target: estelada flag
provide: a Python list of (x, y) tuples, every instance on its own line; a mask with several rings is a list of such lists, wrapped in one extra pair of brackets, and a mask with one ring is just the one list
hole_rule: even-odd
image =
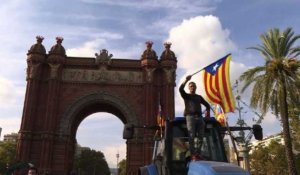
[(217, 104), (216, 106), (215, 104), (215, 115), (216, 119), (220, 124), (221, 126), (225, 126), (225, 115), (221, 107)]
[(232, 93), (229, 74), (229, 69), (231, 57), (231, 54), (229, 54), (204, 68), (203, 80), (204, 80), (205, 91), (208, 99), (211, 103), (218, 104), (221, 106), (224, 111), (224, 113), (230, 112), (234, 112), (235, 106), (235, 102)]
[(165, 121), (162, 115), (161, 105), (159, 103), (159, 107), (157, 117), (157, 123), (159, 127), (163, 127), (165, 125)]

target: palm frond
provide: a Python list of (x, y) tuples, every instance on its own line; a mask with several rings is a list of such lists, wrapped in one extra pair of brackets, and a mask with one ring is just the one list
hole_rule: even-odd
[[(300, 91), (300, 62), (296, 60), (296, 56), (300, 55), (300, 47), (292, 47), (295, 43), (300, 37), (299, 35), (295, 36), (292, 28), (288, 28), (281, 33), (278, 28), (274, 28), (263, 34), (259, 36), (263, 44), (253, 47), (249, 47), (249, 49), (253, 49), (259, 51), (264, 57), (266, 62), (264, 66), (259, 66), (248, 70), (243, 73), (240, 77), (240, 81), (243, 81), (244, 84), (241, 90), (243, 92), (252, 84), (254, 84), (252, 91), (251, 102), (251, 106), (255, 108), (259, 107), (264, 113), (271, 108), (277, 115), (281, 109), (281, 102), (282, 86), (287, 87), (286, 91), (290, 94), (296, 93), (294, 96), (290, 95), (290, 102), (293, 103), (299, 101)], [(282, 79), (278, 78), (282, 76)]]
[(286, 77), (287, 91), (289, 104), (295, 106), (299, 106), (300, 104), (300, 80), (298, 76), (294, 76), (292, 77)]
[(272, 81), (268, 81), (269, 78), (264, 74), (265, 75), (262, 75), (255, 77), (255, 83), (253, 88), (252, 93), (250, 104), (252, 107), (257, 108), (259, 105), (261, 110), (264, 114), (266, 112), (269, 106), (267, 103), (263, 103), (267, 101), (268, 101), (270, 89), (271, 86), (272, 88)]
[(279, 102), (278, 104), (279, 100), (278, 97), (278, 93), (276, 89), (272, 89), (270, 97), (270, 107), (272, 111), (273, 111), (276, 116), (280, 115), (279, 114)]
[(269, 60), (273, 57), (270, 57), (271, 53), (263, 46), (261, 45), (259, 45), (255, 47), (250, 47), (247, 49), (251, 49), (256, 50), (260, 52), (261, 52), (261, 53), (264, 57), (267, 62)]
[(300, 37), (300, 35), (293, 36), (294, 34), (294, 32), (290, 32), (282, 36), (284, 37), (286, 41), (285, 45), (286, 49), (285, 54), (286, 56), (290, 56), (288, 55), (292, 53), (290, 52), (294, 49), (292, 47), (295, 43)]
[(270, 35), (272, 35), (272, 34), (271, 30), (268, 34), (264, 34), (260, 36), (261, 40), (263, 41), (262, 44), (263, 42), (263, 47), (267, 54), (268, 52), (269, 56), (270, 57), (272, 58), (271, 54), (272, 55), (274, 55), (276, 51), (273, 50), (275, 50), (274, 43), (271, 38)]
[(260, 76), (258, 75), (265, 71), (265, 67), (264, 66), (260, 66), (258, 67), (257, 67), (250, 69), (245, 72), (240, 76), (240, 80), (245, 82), (245, 83), (241, 91), (241, 92), (245, 92), (243, 91), (251, 84), (255, 81), (256, 76)]
[(294, 58), (298, 56), (299, 54), (300, 56), (300, 46), (298, 47), (293, 48), (290, 50), (290, 54), (292, 58)]
[(284, 54), (285, 56), (287, 55), (289, 51), (291, 46), (292, 46), (293, 43), (291, 43), (291, 38), (293, 37), (294, 33), (291, 28), (287, 28), (282, 34), (281, 38), (284, 42), (283, 43), (284, 48), (285, 46), (285, 50)]

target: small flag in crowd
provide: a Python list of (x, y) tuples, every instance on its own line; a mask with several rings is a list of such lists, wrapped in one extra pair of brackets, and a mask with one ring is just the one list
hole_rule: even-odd
[(222, 125), (220, 126), (225, 126), (225, 119), (226, 121), (225, 115), (221, 107), (217, 104), (216, 106), (215, 104), (215, 112), (216, 120)]

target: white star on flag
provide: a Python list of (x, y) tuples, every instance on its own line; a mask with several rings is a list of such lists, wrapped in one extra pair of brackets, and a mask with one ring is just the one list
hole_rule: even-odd
[(213, 68), (214, 71), (216, 71), (219, 66), (217, 63)]

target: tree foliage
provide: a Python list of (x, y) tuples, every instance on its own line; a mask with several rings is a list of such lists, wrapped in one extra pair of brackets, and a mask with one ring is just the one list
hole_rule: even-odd
[(290, 123), (292, 136), (293, 140), (293, 145), (295, 150), (299, 152), (300, 152), (300, 112), (299, 105), (295, 106), (290, 105), (289, 108)]
[(9, 142), (4, 142), (0, 143), (0, 172), (3, 173), (5, 172), (8, 167), (15, 164), (16, 162), (16, 144), (17, 143), (8, 141)]
[(90, 149), (84, 149), (79, 156), (75, 157), (74, 164), (74, 168), (77, 172), (77, 174), (88, 175), (110, 175), (110, 171), (107, 163), (105, 159), (104, 154), (100, 151), (98, 151)]
[(264, 57), (265, 65), (261, 66), (255, 67), (244, 72), (240, 78), (245, 84), (242, 90), (243, 91), (248, 88), (250, 84), (255, 83), (252, 92), (251, 102), (251, 106), (257, 108), (259, 106), (263, 113), (266, 113), (270, 107), (277, 116), (280, 113), (279, 108), (282, 107), (282, 93), (284, 93), (282, 88), (285, 87), (287, 92), (291, 92), (285, 101), (289, 100), (290, 103), (295, 104), (299, 104), (300, 86), (300, 77), (299, 73), (300, 63), (296, 58), (300, 53), (300, 47), (292, 47), (296, 40), (300, 38), (300, 35), (294, 36), (293, 37), (294, 33), (291, 28), (286, 29), (282, 34), (278, 29), (275, 28), (262, 35), (261, 34), (262, 45), (257, 45), (259, 46), (250, 48), (260, 51)]
[[(250, 164), (251, 174), (254, 175), (261, 175), (288, 174), (288, 170), (286, 169), (287, 165), (286, 157), (284, 155), (285, 151), (285, 147), (277, 142), (278, 141), (273, 141), (269, 144), (270, 145), (265, 147), (263, 146), (258, 146), (253, 152), (250, 156)], [(300, 158), (300, 154), (296, 155), (295, 154), (297, 164), (296, 165), (297, 171), (299, 171), (300, 169), (300, 163), (299, 165)]]
[(252, 68), (243, 73), (239, 79), (245, 82), (242, 92), (252, 84), (254, 84), (251, 99), (251, 106), (255, 108), (259, 107), (264, 114), (271, 109), (275, 115), (280, 117), (283, 129), (283, 133), (286, 151), (285, 152), (288, 164), (289, 175), (293, 175), (297, 174), (295, 167), (295, 161), (292, 150), (292, 141), (290, 133), (289, 116), (289, 105), (299, 106), (300, 86), (300, 62), (297, 58), (300, 53), (300, 47), (294, 47), (295, 42), (300, 38), (300, 34), (295, 36), (291, 28), (288, 28), (282, 32), (276, 28), (270, 30), (260, 36), (262, 44), (251, 48), (259, 51), (264, 57), (265, 65)]
[(120, 161), (118, 165), (119, 168), (118, 173), (119, 171), (118, 175), (126, 175), (126, 159), (124, 159)]
[(267, 148), (260, 146), (258, 146), (254, 152), (250, 155), (250, 166), (251, 174), (254, 175), (261, 175), (266, 174), (267, 170), (267, 163), (268, 159)]

